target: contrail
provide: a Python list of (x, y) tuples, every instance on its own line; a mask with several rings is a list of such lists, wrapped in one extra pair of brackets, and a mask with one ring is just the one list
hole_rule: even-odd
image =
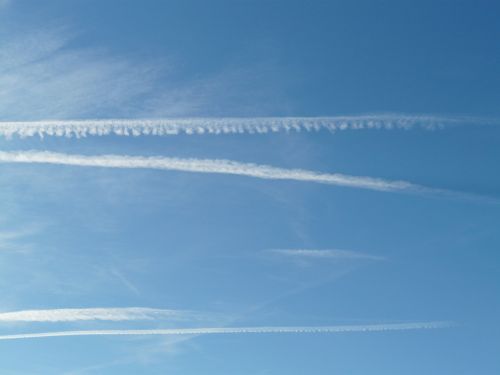
[(254, 333), (261, 334), (284, 333), (335, 333), (358, 332), (370, 332), (391, 331), (435, 329), (451, 327), (453, 325), (448, 322), (420, 322), (416, 323), (388, 324), (366, 325), (323, 326), (313, 327), (240, 327), (193, 328), (171, 329), (150, 329), (128, 330), (91, 330), (69, 331), (61, 331), (34, 333), (30, 333), (7, 335), (0, 335), (0, 340), (9, 340), (39, 338), (76, 336), (125, 335), (194, 335), (217, 334), (245, 334)]
[(130, 307), (128, 308), (83, 308), (32, 310), (27, 310), (7, 312), (0, 313), (0, 322), (61, 322), (84, 321), (96, 320), (111, 321), (150, 320), (158, 319), (183, 320), (195, 315), (189, 311), (174, 310), (158, 309), (138, 307)]
[(382, 191), (395, 191), (419, 193), (448, 193), (444, 190), (434, 189), (414, 184), (404, 181), (395, 181), (366, 177), (362, 177), (339, 174), (323, 173), (299, 169), (287, 169), (221, 159), (187, 159), (164, 157), (151, 157), (110, 155), (92, 156), (48, 152), (26, 151), (8, 152), (0, 151), (0, 162), (7, 163), (32, 163), (66, 165), (88, 167), (127, 168), (153, 169), (204, 173), (227, 174), (245, 176), (263, 179), (302, 181)]
[(267, 252), (279, 255), (293, 258), (314, 259), (352, 259), (381, 260), (385, 260), (384, 257), (367, 254), (349, 250), (335, 249), (268, 249)]
[(469, 117), (451, 117), (423, 115), (381, 114), (374, 115), (324, 117), (268, 117), (246, 118), (178, 118), (156, 119), (110, 119), (64, 120), (20, 121), (0, 122), (0, 135), (9, 138), (13, 137), (52, 136), (77, 137), (112, 135), (123, 136), (133, 136), (150, 135), (159, 136), (185, 134), (259, 134), (279, 132), (328, 130), (332, 132), (346, 130), (375, 129), (409, 129), (415, 127), (426, 129), (436, 129), (451, 125), (468, 124), (482, 124), (495, 123), (499, 121)]

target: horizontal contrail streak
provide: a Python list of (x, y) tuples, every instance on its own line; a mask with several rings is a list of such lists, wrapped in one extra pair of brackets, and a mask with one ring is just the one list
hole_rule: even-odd
[(7, 152), (0, 151), (0, 163), (29, 163), (52, 164), (88, 167), (131, 168), (166, 170), (204, 173), (227, 174), (253, 177), (263, 179), (304, 181), (317, 183), (384, 191), (395, 191), (419, 193), (446, 193), (446, 191), (424, 187), (404, 181), (392, 181), (367, 177), (362, 177), (339, 174), (322, 173), (299, 169), (286, 169), (264, 165), (244, 163), (221, 159), (187, 159), (163, 157), (151, 157), (110, 155), (92, 156), (46, 152), (29, 151)]
[(100, 119), (78, 120), (56, 120), (0, 122), (0, 135), (9, 138), (15, 135), (20, 137), (43, 136), (54, 136), (77, 137), (110, 135), (127, 136), (153, 135), (158, 136), (184, 134), (258, 134), (287, 131), (314, 131), (325, 130), (332, 131), (368, 129), (409, 129), (415, 127), (427, 129), (435, 129), (450, 125), (469, 123), (491, 124), (492, 120), (462, 117), (450, 117), (391, 114), (377, 115), (346, 116), (330, 117), (271, 117), (249, 118), (184, 118), (150, 119)]
[(295, 258), (314, 259), (355, 259), (378, 260), (384, 260), (385, 258), (378, 256), (358, 252), (349, 250), (335, 249), (268, 249), (267, 252), (283, 256)]
[(7, 335), (0, 335), (0, 340), (9, 340), (39, 338), (76, 336), (123, 335), (192, 335), (215, 334), (239, 334), (258, 333), (262, 334), (281, 333), (333, 333), (356, 332), (369, 332), (392, 331), (410, 330), (433, 329), (445, 328), (453, 326), (448, 322), (420, 322), (418, 323), (386, 324), (370, 325), (321, 326), (317, 327), (252, 327), (194, 328), (172, 329), (150, 329), (128, 330), (91, 330), (69, 331), (62, 331), (35, 333), (30, 333)]
[(28, 310), (5, 312), (0, 313), (0, 322), (59, 322), (82, 321), (96, 320), (115, 321), (140, 320), (166, 319), (181, 320), (193, 315), (189, 312), (174, 310), (159, 309), (136, 307), (130, 307), (128, 308), (84, 308), (62, 309)]

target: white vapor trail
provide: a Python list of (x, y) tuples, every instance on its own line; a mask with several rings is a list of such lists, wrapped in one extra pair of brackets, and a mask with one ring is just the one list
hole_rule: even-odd
[(128, 330), (91, 330), (69, 331), (61, 331), (4, 335), (0, 335), (0, 340), (9, 340), (39, 338), (76, 336), (125, 335), (193, 335), (216, 334), (243, 334), (256, 333), (261, 334), (284, 333), (330, 333), (363, 332), (398, 331), (405, 330), (437, 329), (450, 327), (453, 325), (448, 322), (420, 322), (416, 323), (387, 324), (367, 325), (322, 326), (314, 327), (237, 327), (193, 328), (171, 329), (150, 329)]
[(9, 138), (15, 135), (22, 137), (41, 136), (54, 136), (77, 137), (110, 135), (127, 136), (156, 135), (156, 136), (186, 134), (238, 134), (243, 133), (256, 134), (286, 131), (318, 131), (323, 129), (334, 132), (344, 130), (375, 129), (409, 129), (415, 127), (420, 127), (426, 129), (434, 129), (446, 126), (467, 123), (489, 123), (493, 120), (459, 117), (421, 116), (415, 115), (385, 114), (379, 115), (345, 116), (331, 117), (274, 117), (240, 118), (178, 118), (156, 119), (107, 119), (20, 121), (0, 122), (0, 135)]
[(178, 320), (186, 318), (190, 313), (185, 311), (147, 308), (139, 307), (130, 307), (128, 308), (85, 308), (63, 309), (27, 310), (0, 313), (0, 322), (60, 322), (83, 321), (97, 320), (114, 321), (143, 320), (164, 319), (171, 319)]
[(395, 181), (366, 177), (353, 176), (341, 174), (323, 173), (299, 169), (287, 169), (263, 165), (252, 164), (220, 159), (187, 159), (163, 157), (149, 157), (118, 155), (84, 156), (84, 155), (47, 152), (27, 151), (8, 152), (0, 151), (0, 163), (32, 163), (66, 165), (88, 167), (125, 168), (132, 169), (136, 168), (179, 171), (203, 173), (228, 174), (246, 176), (263, 179), (304, 181), (325, 184), (368, 189), (380, 191), (395, 191), (419, 193), (446, 193), (446, 191), (424, 187), (404, 181)]
[(333, 249), (320, 249), (322, 250), (314, 249), (269, 249), (268, 252), (279, 255), (284, 256), (295, 258), (314, 259), (355, 259), (378, 260), (384, 260), (385, 258), (378, 256), (357, 252), (349, 250)]

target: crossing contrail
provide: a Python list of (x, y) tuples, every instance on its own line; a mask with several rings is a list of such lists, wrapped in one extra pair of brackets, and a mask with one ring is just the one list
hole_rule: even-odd
[(331, 117), (295, 117), (211, 118), (126, 119), (55, 120), (27, 121), (18, 121), (0, 122), (0, 135), (9, 138), (14, 136), (25, 137), (37, 136), (41, 137), (48, 136), (78, 137), (111, 135), (124, 136), (133, 136), (150, 135), (159, 136), (185, 134), (260, 134), (278, 132), (327, 130), (333, 132), (345, 130), (376, 129), (409, 129), (415, 127), (426, 129), (436, 129), (451, 125), (468, 124), (485, 124), (499, 121), (469, 117), (452, 117), (424, 115), (381, 114), (379, 115), (343, 116)]
[(248, 334), (252, 333), (261, 334), (286, 333), (334, 333), (365, 332), (398, 331), (447, 328), (453, 325), (448, 322), (420, 322), (416, 323), (385, 324), (367, 325), (320, 326), (290, 327), (231, 327), (199, 328), (163, 329), (112, 330), (93, 330), (61, 331), (4, 335), (0, 335), (0, 340), (10, 340), (40, 338), (59, 337), (82, 336), (97, 336), (110, 335), (114, 336), (129, 335), (194, 335), (217, 334)]
[(430, 188), (403, 181), (396, 181), (367, 177), (353, 176), (342, 174), (323, 173), (300, 169), (287, 169), (264, 165), (245, 163), (222, 159), (187, 159), (164, 157), (148, 157), (121, 155), (110, 155), (90, 156), (49, 152), (29, 151), (22, 151), (10, 152), (0, 151), (0, 163), (29, 163), (67, 165), (71, 166), (140, 169), (150, 169), (204, 173), (237, 175), (257, 178), (261, 179), (302, 181), (382, 191), (394, 191), (420, 193), (447, 193), (443, 190)]

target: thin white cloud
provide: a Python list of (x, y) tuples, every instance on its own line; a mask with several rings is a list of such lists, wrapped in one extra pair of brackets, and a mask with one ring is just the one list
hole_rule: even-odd
[(123, 136), (130, 136), (153, 135), (159, 136), (183, 134), (238, 134), (242, 133), (255, 134), (278, 132), (327, 130), (332, 132), (346, 130), (373, 129), (409, 129), (413, 127), (428, 129), (440, 128), (445, 126), (471, 122), (484, 123), (486, 120), (432, 116), (424, 116), (393, 114), (377, 115), (348, 116), (330, 117), (265, 117), (231, 118), (178, 118), (156, 119), (115, 119), (22, 121), (0, 122), (0, 135), (9, 138), (13, 136), (25, 137), (38, 136), (55, 136), (76, 137), (112, 135)]
[(0, 231), (0, 251), (28, 252), (33, 249), (33, 245), (28, 239), (40, 230), (34, 226), (30, 227), (26, 225), (24, 229), (5, 231)]
[(20, 238), (22, 238), (28, 235), (33, 234), (33, 232), (24, 230), (19, 230), (15, 231), (1, 231), (0, 234), (0, 243), (4, 241), (16, 240)]
[(138, 288), (126, 277), (117, 269), (113, 267), (110, 268), (109, 273), (113, 276), (123, 285), (130, 291), (136, 295), (139, 296), (140, 292)]
[(19, 32), (14, 36), (10, 35), (4, 35), (0, 31), (3, 41), (2, 48), (0, 51), (0, 77), (5, 80), (8, 77), (16, 77), (15, 72), (26, 67), (51, 57), (65, 46), (69, 40), (68, 30), (55, 30), (41, 29), (35, 34)]
[(185, 74), (181, 60), (174, 66), (168, 57), (145, 59), (128, 55), (111, 54), (112, 49), (98, 42), (84, 48), (76, 36), (85, 36), (85, 30), (74, 30), (70, 26), (58, 27), (44, 21), (43, 25), (25, 25), (14, 18), (6, 18), (9, 22), (0, 22), (0, 112), (3, 120), (26, 120), (106, 117), (110, 115), (129, 118), (147, 117), (244, 115), (253, 116), (264, 113), (287, 112), (286, 96), (278, 78), (283, 70), (277, 66), (269, 68), (253, 64), (246, 70), (236, 69), (226, 66), (207, 75), (195, 78)]
[(232, 327), (200, 328), (164, 329), (117, 330), (91, 330), (69, 331), (62, 331), (5, 335), (0, 335), (0, 340), (9, 340), (39, 338), (79, 336), (95, 336), (112, 335), (116, 336), (125, 335), (194, 335), (217, 334), (246, 334), (253, 333), (262, 334), (285, 333), (337, 333), (360, 332), (374, 332), (415, 330), (448, 328), (453, 325), (448, 322), (418, 322), (416, 323), (382, 324), (370, 325), (319, 326), (315, 327)]
[(226, 174), (252, 177), (261, 179), (282, 180), (292, 180), (382, 191), (394, 191), (420, 193), (443, 193), (444, 191), (429, 188), (403, 181), (393, 181), (368, 177), (351, 176), (342, 174), (322, 173), (299, 169), (287, 169), (220, 159), (188, 159), (161, 157), (122, 156), (118, 155), (86, 156), (83, 155), (46, 152), (28, 151), (10, 152), (0, 151), (0, 162), (7, 163), (28, 163), (51, 164), (90, 167), (123, 168), (132, 169), (137, 168), (205, 173)]
[(290, 258), (299, 259), (307, 259), (311, 260), (316, 259), (340, 259), (363, 260), (373, 260), (378, 261), (386, 259), (383, 257), (358, 252), (349, 250), (333, 249), (270, 249), (266, 252)]
[(139, 99), (152, 90), (160, 70), (164, 69), (164, 64), (132, 61), (111, 55), (100, 48), (77, 48), (72, 42), (77, 33), (67, 28), (52, 28), (43, 26), (37, 27), (36, 33), (31, 31), (27, 32), (17, 25), (8, 26), (0, 25), (0, 39), (2, 46), (0, 53), (0, 111), (3, 119), (33, 119), (50, 117), (65, 118), (76, 116), (87, 117), (91, 114), (98, 115), (108, 110), (128, 117), (132, 112), (136, 112), (135, 104)]
[(191, 312), (176, 310), (158, 309), (139, 307), (129, 307), (127, 308), (85, 308), (63, 309), (28, 310), (5, 312), (0, 312), (0, 322), (63, 322), (86, 321), (98, 320), (109, 321), (149, 320), (165, 319), (174, 320), (183, 320), (197, 316)]

